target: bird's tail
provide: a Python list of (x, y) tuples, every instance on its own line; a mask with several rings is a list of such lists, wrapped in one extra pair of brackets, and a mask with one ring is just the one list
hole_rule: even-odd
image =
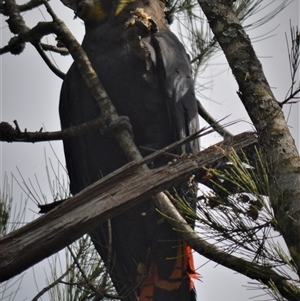
[(192, 252), (190, 247), (183, 241), (182, 244), (177, 247), (177, 254), (176, 258), (172, 258), (166, 259), (166, 265), (172, 264), (173, 266), (171, 274), (166, 278), (161, 276), (164, 272), (165, 266), (159, 266), (156, 261), (152, 261), (148, 272), (141, 284), (140, 287), (139, 301), (196, 301), (196, 296), (193, 279), (198, 279), (199, 275), (195, 271)]

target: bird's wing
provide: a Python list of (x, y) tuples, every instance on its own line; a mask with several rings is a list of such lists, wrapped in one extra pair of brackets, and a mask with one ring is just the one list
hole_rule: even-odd
[[(153, 144), (163, 147), (196, 131), (198, 126), (197, 109), (188, 57), (181, 44), (174, 34), (166, 30), (157, 33), (147, 40), (153, 49), (151, 56), (154, 62), (153, 76), (156, 84), (159, 84), (161, 93), (142, 78), (144, 70), (140, 61), (123, 48), (119, 48), (117, 41), (107, 45), (113, 48), (106, 49), (105, 39), (95, 52), (88, 52), (93, 47), (94, 39), (86, 46), (86, 51), (94, 62), (94, 67), (116, 107), (121, 114), (128, 115), (133, 122), (134, 137), (139, 137), (138, 144), (143, 145), (145, 131), (150, 131), (149, 138)], [(140, 300), (167, 300), (182, 301), (193, 300), (189, 275), (193, 268), (187, 257), (192, 257), (188, 248), (168, 223), (155, 209), (150, 199), (112, 219), (110, 228), (107, 223), (100, 225), (92, 231), (92, 237), (98, 251), (106, 263), (110, 257), (111, 264), (109, 271), (119, 294), (123, 296), (129, 293), (124, 300), (136, 300), (134, 291), (141, 295)], [(64, 140), (65, 153), (71, 184), (71, 190), (74, 194), (126, 163), (126, 158), (113, 138), (101, 136), (100, 131), (94, 130), (77, 137)], [(66, 77), (61, 94), (60, 112), (62, 128), (80, 124), (96, 118), (100, 112), (77, 68), (73, 66)], [(197, 142), (186, 145), (185, 149), (180, 151), (190, 152), (196, 150)], [(147, 126), (135, 127), (141, 119), (147, 120)], [(148, 270), (139, 274), (138, 269), (141, 262)], [(146, 116), (151, 112), (158, 116)], [(143, 115), (137, 118), (136, 111)], [(141, 106), (142, 110), (136, 110), (136, 106)], [(130, 54), (130, 62), (125, 62)], [(112, 27), (110, 33), (116, 34)], [(164, 110), (166, 101), (168, 111)], [(147, 299), (150, 293), (153, 299)], [(156, 108), (163, 108), (159, 113)], [(153, 95), (158, 98), (153, 100)], [(159, 126), (159, 131), (155, 130)], [(150, 287), (150, 291), (145, 289)]]
[[(194, 84), (190, 65), (189, 58), (183, 46), (176, 36), (171, 31), (163, 31), (156, 34), (152, 38), (154, 47), (156, 48), (156, 64), (160, 69), (159, 74), (163, 87), (164, 92), (166, 96), (165, 98), (167, 102), (169, 116), (168, 117), (173, 133), (177, 140), (184, 138), (196, 132), (199, 128), (199, 124), (197, 110), (197, 106), (194, 89)], [(184, 152), (190, 153), (197, 151), (199, 147), (198, 142), (195, 141), (190, 143), (181, 150)]]

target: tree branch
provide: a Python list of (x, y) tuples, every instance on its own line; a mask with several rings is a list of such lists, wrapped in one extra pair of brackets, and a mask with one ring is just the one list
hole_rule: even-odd
[[(20, 5), (19, 6), (19, 12), (22, 12), (30, 10), (38, 7), (39, 6), (43, 5), (43, 3), (39, 0), (32, 0), (24, 4)], [(4, 15), (9, 16), (9, 12), (7, 11), (5, 3), (0, 3), (0, 13)]]
[(198, 113), (214, 130), (220, 135), (224, 138), (231, 137), (233, 136), (230, 132), (212, 117), (209, 113), (204, 107), (198, 99), (197, 102)]
[(231, 1), (225, 0), (197, 0), (206, 16), (211, 28), (215, 35), (225, 55), (239, 86), (239, 90), (238, 94), (246, 109), (257, 131), (260, 145), (264, 153), (267, 164), (271, 187), (269, 196), (279, 224), (280, 230), (287, 244), (292, 257), (298, 267), (299, 274), (300, 272), (300, 174), (300, 159), (293, 139), (290, 133), (280, 106), (274, 96), (263, 72), (261, 64), (256, 55), (249, 39), (231, 6)]
[(267, 266), (259, 265), (253, 262), (250, 262), (232, 255), (227, 252), (221, 250), (214, 245), (209, 243), (203, 239), (193, 231), (189, 224), (185, 221), (171, 202), (162, 195), (160, 197), (156, 203), (156, 204), (164, 214), (169, 217), (169, 221), (175, 229), (181, 233), (182, 238), (189, 242), (191, 247), (200, 254), (213, 261), (250, 278), (260, 281), (272, 289), (272, 282), (284, 297), (291, 301), (299, 301), (300, 295), (300, 291), (298, 287), (287, 281), (288, 279), (280, 275)]
[[(72, 241), (80, 236), (103, 220), (120, 212), (155, 193), (165, 187), (170, 187), (183, 180), (179, 175), (176, 179), (170, 177), (173, 172), (178, 171), (175, 167), (182, 171), (182, 176), (192, 171), (196, 172), (199, 164), (208, 164), (208, 159), (199, 162), (193, 157), (194, 161), (189, 158), (180, 160), (175, 164), (156, 170), (145, 170), (141, 173), (137, 172), (133, 175), (124, 176), (123, 187), (105, 186), (105, 192), (98, 187), (99, 183), (93, 185), (70, 200), (66, 201), (61, 207), (21, 229), (5, 237), (0, 243), (4, 251), (0, 256), (0, 264), (6, 266), (0, 270), (1, 279), (6, 279), (14, 273), (19, 273), (31, 265), (48, 256)], [(41, 30), (35, 35), (30, 31), (34, 35), (28, 36), (28, 29), (18, 43), (26, 41), (37, 42), (42, 34), (54, 31), (62, 40), (70, 51), (82, 73), (89, 76), (88, 85), (99, 104), (103, 113), (108, 116), (110, 122), (119, 118), (114, 109), (109, 104), (110, 102), (94, 71), (77, 41), (72, 37), (62, 21), (55, 16), (47, 2), (43, 2), (53, 18), (53, 22), (38, 23)], [(127, 131), (120, 131), (114, 134), (129, 160), (142, 160)], [(220, 7), (219, 1), (198, 1), (209, 6), (213, 2), (212, 7)], [(187, 161), (191, 163), (190, 169), (180, 169), (181, 163)], [(23, 233), (29, 230), (35, 230), (25, 240)], [(165, 195), (158, 193), (156, 199), (164, 201)], [(269, 114), (267, 121), (270, 121), (270, 116), (275, 119), (279, 111), (274, 114)], [(266, 126), (258, 123), (260, 131), (266, 130)], [(22, 260), (16, 258), (22, 249)], [(42, 227), (41, 220), (46, 222), (47, 228)], [(244, 80), (248, 79), (249, 73), (244, 74)], [(214, 148), (214, 160), (218, 153)], [(262, 97), (265, 102), (270, 98)], [(35, 251), (40, 243), (39, 252)], [(159, 180), (156, 184), (150, 181)], [(25, 263), (24, 256), (29, 260)], [(286, 280), (281, 276), (282, 283)], [(226, 4), (225, 9), (229, 4), (222, 0)], [(130, 181), (130, 185), (124, 185)], [(140, 183), (146, 183), (147, 187)], [(14, 258), (8, 257), (14, 254)], [(133, 200), (128, 204), (129, 199)], [(121, 205), (127, 201), (126, 205)], [(243, 96), (247, 97), (246, 92)], [(253, 97), (258, 95), (254, 93)], [(44, 238), (47, 233), (47, 239)], [(194, 243), (187, 241), (192, 245)], [(6, 2), (14, 2), (12, 0)]]
[(53, 73), (63, 80), (65, 75), (62, 71), (57, 68), (51, 61), (46, 54), (41, 44), (42, 43), (35, 43), (33, 44), (37, 51), (40, 55), (46, 64)]
[(164, 189), (175, 186), (186, 179), (189, 175), (198, 173), (203, 166), (207, 165), (224, 156), (224, 152), (220, 148), (229, 151), (231, 147), (238, 150), (257, 141), (253, 133), (244, 133), (226, 141), (210, 147), (194, 156), (184, 157), (169, 165), (154, 170), (139, 170), (136, 162), (132, 162), (95, 183), (73, 197), (65, 201), (56, 209), (21, 228), (7, 235), (0, 239), (0, 281), (6, 280), (20, 273), (26, 269), (65, 247), (102, 222), (122, 212), (130, 207)]
[[(106, 129), (105, 119), (101, 116), (96, 119), (80, 125), (78, 126), (73, 126), (69, 128), (59, 131), (49, 132), (42, 132), (42, 128), (39, 132), (28, 132), (25, 128), (25, 131), (21, 131), (19, 127), (13, 128), (9, 123), (5, 122), (0, 122), (0, 141), (11, 142), (22, 142), (31, 143), (49, 141), (66, 139), (67, 138), (73, 137), (94, 129)], [(17, 121), (13, 122), (17, 125)]]
[[(165, 215), (170, 216), (170, 221), (173, 225), (191, 245), (199, 253), (216, 262), (239, 272), (251, 278), (262, 282), (269, 286), (271, 282), (275, 283), (282, 294), (290, 300), (299, 300), (300, 292), (283, 277), (274, 272), (269, 268), (252, 263), (228, 254), (201, 239), (187, 224), (163, 193), (157, 193), (161, 190), (175, 186), (191, 175), (196, 174), (205, 166), (224, 156), (224, 150), (229, 152), (231, 148), (237, 150), (256, 142), (256, 136), (250, 133), (244, 133), (226, 141), (210, 147), (196, 155), (183, 158), (172, 164), (157, 169), (138, 171), (132, 169), (132, 162), (90, 186), (72, 198), (67, 200), (56, 209), (38, 219), (0, 239), (0, 247), (2, 251), (0, 255), (0, 280), (4, 281), (20, 273), (34, 264), (53, 254), (69, 244), (97, 225), (133, 206), (152, 195), (155, 195), (156, 203)], [(21, 252), (22, 257), (18, 256)]]

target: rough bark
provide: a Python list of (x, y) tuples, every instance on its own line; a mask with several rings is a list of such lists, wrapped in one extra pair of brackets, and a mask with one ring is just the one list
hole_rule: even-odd
[(0, 281), (6, 280), (16, 275), (65, 247), (102, 222), (116, 215), (141, 201), (154, 195), (160, 191), (175, 186), (192, 174), (197, 174), (202, 167), (215, 161), (224, 156), (223, 148), (228, 151), (233, 147), (237, 150), (256, 142), (256, 136), (252, 134), (243, 134), (229, 140), (225, 143), (220, 143), (201, 152), (196, 156), (181, 158), (176, 162), (158, 169), (146, 170), (133, 169), (133, 165), (140, 166), (133, 162), (97, 182), (75, 196), (65, 201), (56, 209), (0, 239)]
[(253, 279), (260, 281), (271, 287), (274, 283), (277, 288), (288, 300), (295, 301), (299, 300), (300, 296), (299, 290), (285, 278), (273, 271), (268, 267), (249, 262), (231, 255), (200, 238), (190, 227), (180, 215), (177, 210), (164, 194), (158, 191), (175, 185), (184, 180), (190, 175), (199, 173), (202, 167), (224, 157), (224, 151), (228, 151), (232, 148), (238, 150), (257, 142), (255, 134), (241, 134), (226, 141), (210, 147), (197, 155), (183, 158), (174, 163), (155, 170), (140, 170), (136, 168), (142, 163), (132, 162), (89, 187), (74, 197), (63, 202), (59, 207), (40, 218), (0, 239), (0, 281), (6, 280), (18, 274), (38, 262), (63, 248), (103, 221), (114, 216), (154, 194), (156, 203), (164, 214), (169, 217), (174, 229), (177, 229), (196, 251), (214, 261)]
[[(299, 158), (285, 122), (279, 105), (274, 98), (250, 43), (230, 6), (231, 1), (199, 0), (200, 5), (207, 16), (214, 32), (227, 58), (240, 87), (240, 96), (258, 132), (261, 144), (265, 151), (270, 170), (270, 176), (273, 176), (271, 200), (283, 235), (286, 240), (294, 260), (300, 266), (299, 245), (300, 226), (299, 219), (300, 214), (299, 197)], [(102, 185), (98, 183), (80, 194), (73, 199), (65, 202), (61, 207), (23, 228), (9, 235), (0, 241), (1, 254), (0, 259), (0, 279), (7, 279), (54, 253), (78, 238), (101, 221), (106, 219), (148, 197), (150, 193), (158, 192), (165, 185), (169, 187), (175, 185), (177, 180), (171, 179), (169, 183), (165, 183), (176, 169), (174, 167), (186, 160), (192, 162), (191, 170), (196, 170), (201, 163), (196, 160), (184, 159), (160, 171), (163, 177), (155, 179), (157, 171), (144, 171), (142, 178), (140, 173), (135, 174), (138, 179), (133, 181), (134, 175), (127, 176), (117, 187), (106, 186), (107, 191), (100, 195)], [(78, 66), (82, 71), (90, 76), (89, 85), (103, 110), (110, 112), (113, 120), (118, 118), (114, 111), (107, 107), (104, 101), (106, 97), (91, 66), (83, 60)], [(58, 36), (66, 38), (67, 31), (64, 24), (53, 14), (48, 5), (48, 11), (52, 14), (54, 22), (40, 24), (39, 29), (44, 29), (43, 35), (54, 31)], [(234, 269), (233, 265), (228, 265), (228, 259), (233, 259), (230, 255), (215, 257), (209, 254), (217, 254), (211, 249), (206, 249), (197, 248), (191, 237), (186, 239), (197, 250), (220, 263)], [(80, 55), (80, 47), (77, 42), (68, 40), (66, 44), (76, 61)], [(236, 270), (247, 275), (250, 268), (242, 262)], [(32, 40), (27, 29), (21, 37), (20, 42)], [(129, 151), (128, 159), (140, 157), (137, 153)], [(284, 286), (278, 286), (284, 291), (290, 291)], [(121, 138), (121, 133), (116, 133), (116, 138)], [(14, 0), (8, 0), (6, 4), (14, 3)], [(218, 153), (214, 149), (214, 160)], [(120, 142), (122, 146), (131, 144)], [(158, 199), (165, 197), (159, 193)], [(258, 274), (252, 278), (260, 279)], [(283, 278), (277, 281), (285, 282)], [(36, 37), (33, 42), (40, 39)], [(194, 233), (189, 229), (190, 235)], [(17, 13), (16, 18), (21, 14)]]
[(256, 55), (249, 38), (240, 23), (231, 5), (232, 1), (224, 0), (197, 0), (208, 20), (209, 24), (223, 51), (239, 86), (239, 96), (247, 111), (257, 131), (260, 145), (264, 152), (266, 165), (267, 163), (270, 179), (270, 200), (275, 213), (279, 228), (286, 242), (292, 257), (300, 272), (300, 159), (293, 139), (290, 133), (287, 125), (280, 105), (274, 96), (263, 72), (261, 64)]

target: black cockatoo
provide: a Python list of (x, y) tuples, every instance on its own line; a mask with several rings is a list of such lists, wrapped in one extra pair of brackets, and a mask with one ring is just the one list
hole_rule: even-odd
[[(169, 30), (164, 14), (164, 4), (159, 0), (77, 0), (76, 5), (76, 14), (85, 22), (86, 32), (82, 45), (119, 115), (130, 117), (135, 145), (141, 148), (142, 155), (149, 155), (149, 149), (160, 149), (197, 131), (198, 127), (197, 108), (189, 60), (183, 46), (174, 34)], [(90, 233), (97, 251), (106, 263), (113, 283), (122, 300), (131, 301), (187, 301), (196, 300), (194, 284), (191, 278), (195, 277), (191, 250), (167, 221), (157, 212), (151, 198), (115, 217), (108, 223), (101, 224)], [(97, 129), (63, 141), (67, 167), (70, 179), (71, 191), (73, 195), (99, 179), (126, 164), (127, 160), (115, 139)], [(78, 125), (97, 118), (101, 113), (99, 108), (75, 64), (73, 64), (65, 77), (62, 88), (59, 109), (62, 129)], [(176, 153), (195, 152), (199, 148), (196, 140), (180, 148)], [(162, 157), (148, 165), (152, 168), (167, 164), (170, 159)], [(150, 30), (140, 18), (150, 23)], [(107, 247), (111, 238), (111, 248)]]

